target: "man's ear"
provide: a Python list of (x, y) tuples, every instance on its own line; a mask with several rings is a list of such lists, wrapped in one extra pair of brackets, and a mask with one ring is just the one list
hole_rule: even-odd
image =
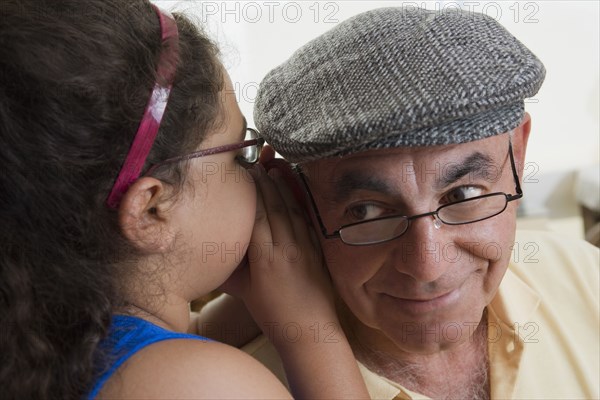
[(526, 150), (531, 128), (531, 117), (526, 111), (520, 125), (514, 129), (514, 133), (512, 139), (513, 154), (514, 154), (517, 171), (520, 176), (524, 175), (523, 174), (525, 159)]
[(129, 187), (121, 201), (118, 212), (118, 219), (120, 227), (125, 237), (136, 247), (140, 250), (147, 253), (158, 253), (167, 251), (172, 246), (175, 236), (170, 226), (168, 209), (172, 203), (169, 186), (157, 179), (150, 177), (142, 177)]

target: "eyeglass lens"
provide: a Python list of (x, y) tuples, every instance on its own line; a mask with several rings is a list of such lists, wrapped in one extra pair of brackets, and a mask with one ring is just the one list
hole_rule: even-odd
[(495, 194), (495, 195), (483, 197), (477, 197), (472, 199), (468, 199), (462, 202), (450, 204), (442, 207), (438, 210), (438, 216), (443, 223), (450, 224), (460, 224), (472, 222), (491, 217), (503, 211), (507, 204), (507, 200), (505, 194)]
[[(466, 224), (483, 220), (494, 216), (503, 212), (507, 204), (507, 196), (503, 193), (496, 193), (442, 206), (437, 211), (438, 217), (443, 223), (453, 225)], [(395, 217), (383, 218), (342, 227), (339, 232), (341, 238), (346, 244), (365, 245), (379, 243), (394, 239), (405, 233), (409, 226), (410, 221), (412, 217), (397, 216)]]

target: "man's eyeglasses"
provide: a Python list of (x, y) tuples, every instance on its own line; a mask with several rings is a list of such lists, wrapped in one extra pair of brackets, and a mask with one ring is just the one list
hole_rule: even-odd
[(509, 141), (509, 154), (515, 186), (516, 194), (512, 195), (501, 192), (492, 193), (442, 205), (435, 211), (412, 216), (396, 215), (372, 219), (342, 226), (332, 233), (328, 233), (320, 215), (314, 198), (309, 188), (306, 178), (303, 173), (299, 171), (300, 177), (309, 196), (323, 235), (327, 239), (339, 238), (348, 245), (371, 245), (386, 242), (402, 236), (409, 229), (411, 220), (428, 216), (434, 216), (436, 225), (442, 223), (449, 225), (463, 225), (489, 219), (501, 213), (506, 209), (508, 202), (522, 198), (523, 194), (516, 170), (511, 142)]
[(237, 157), (239, 161), (248, 166), (254, 164), (258, 161), (262, 147), (264, 144), (264, 139), (258, 137), (259, 133), (256, 129), (250, 128), (246, 128), (246, 139), (242, 142), (219, 146), (201, 150), (181, 156), (173, 157), (156, 164), (152, 165), (144, 175), (146, 176), (150, 175), (159, 168), (167, 164), (179, 162), (216, 154), (237, 150), (241, 150)]

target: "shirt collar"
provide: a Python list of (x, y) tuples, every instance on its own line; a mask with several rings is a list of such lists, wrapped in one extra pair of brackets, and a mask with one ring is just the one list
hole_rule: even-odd
[(537, 292), (533, 289), (517, 275), (509, 265), (502, 282), (497, 293), (488, 307), (495, 315), (499, 322), (510, 327), (517, 325), (522, 326), (529, 322), (533, 314), (539, 306), (541, 299)]

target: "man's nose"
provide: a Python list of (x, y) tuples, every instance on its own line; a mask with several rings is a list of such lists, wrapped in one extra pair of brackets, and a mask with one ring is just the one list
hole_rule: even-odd
[(393, 254), (393, 262), (396, 269), (400, 272), (410, 276), (417, 281), (422, 283), (433, 282), (446, 273), (451, 266), (450, 262), (444, 255), (444, 250), (447, 246), (447, 232), (448, 226), (443, 224), (432, 216), (428, 216), (412, 220), (407, 231), (401, 238), (397, 239), (397, 246)]

